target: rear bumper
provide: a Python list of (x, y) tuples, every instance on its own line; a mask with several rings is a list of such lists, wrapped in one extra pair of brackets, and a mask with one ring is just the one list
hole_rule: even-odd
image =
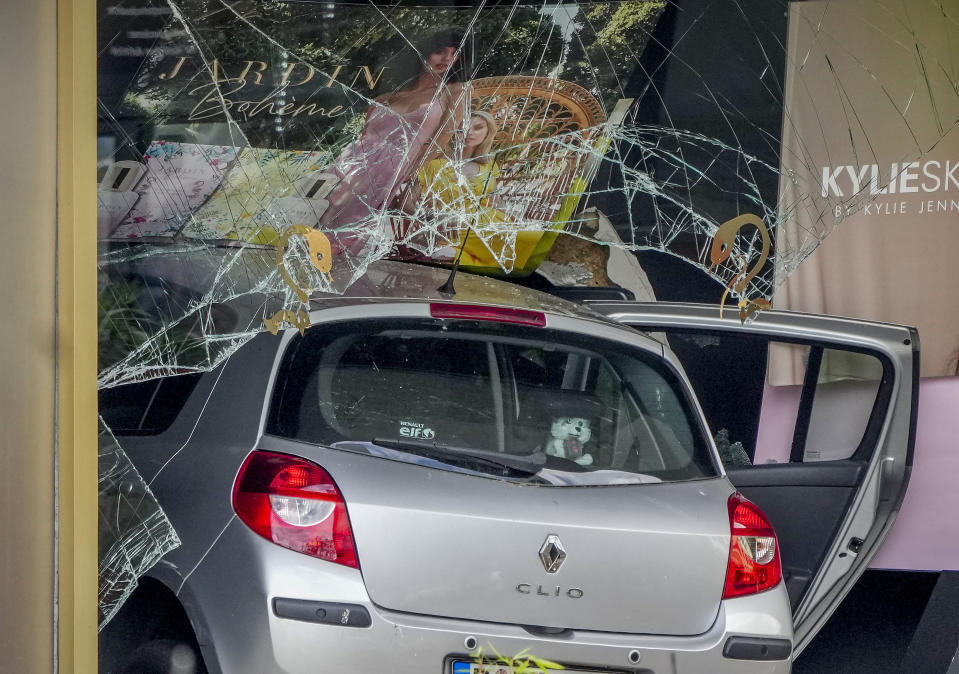
[[(505, 656), (525, 652), (563, 664), (568, 668), (657, 673), (789, 673), (791, 668), (790, 660), (766, 661), (731, 659), (722, 655), (729, 634), (721, 629), (693, 638), (669, 638), (582, 632), (574, 632), (562, 639), (534, 635), (517, 626), (479, 623), (371, 610), (372, 626), (367, 629), (335, 628), (275, 618), (271, 621), (271, 637), (278, 670), (291, 673), (327, 671), (374, 672), (384, 671), (421, 674), (427, 672), (450, 674), (444, 664), (453, 656), (468, 656), (467, 639), (474, 639), (488, 654), (494, 649)], [(768, 602), (753, 602), (750, 612), (764, 610), (757, 604)], [(631, 663), (631, 654), (639, 651), (639, 663)]]
[[(711, 629), (694, 637), (672, 637), (581, 631), (570, 631), (561, 635), (535, 634), (520, 626), (399, 613), (378, 608), (369, 599), (359, 571), (311, 559), (270, 544), (255, 545), (256, 554), (251, 561), (249, 533), (232, 525), (205, 561), (188, 580), (182, 598), (197, 627), (207, 666), (214, 672), (281, 672), (289, 674), (334, 672), (412, 674), (449, 674), (449, 660), (457, 656), (469, 656), (471, 639), (489, 653), (492, 649), (509, 656), (525, 652), (574, 668), (644, 673), (787, 674), (791, 669), (790, 660), (747, 660), (724, 657), (731, 636), (765, 640), (792, 640), (791, 614), (784, 585), (757, 595), (724, 601)], [(355, 610), (345, 626), (327, 618), (323, 621), (277, 616), (276, 598), (345, 604), (364, 608), (370, 619), (356, 619)], [(630, 659), (632, 651), (640, 652), (639, 663)], [(236, 545), (247, 549), (240, 557)]]

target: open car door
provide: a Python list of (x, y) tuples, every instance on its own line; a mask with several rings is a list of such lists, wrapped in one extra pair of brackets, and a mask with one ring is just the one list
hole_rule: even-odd
[(723, 318), (717, 305), (615, 302), (590, 304), (591, 308), (619, 321), (662, 338), (679, 359), (707, 417), (731, 482), (770, 517), (779, 537), (784, 577), (793, 610), (797, 656), (830, 616), (879, 549), (898, 512), (908, 481), (912, 462), (918, 401), (919, 341), (915, 328), (841, 318), (764, 310), (749, 325), (741, 325), (737, 311), (727, 309)]

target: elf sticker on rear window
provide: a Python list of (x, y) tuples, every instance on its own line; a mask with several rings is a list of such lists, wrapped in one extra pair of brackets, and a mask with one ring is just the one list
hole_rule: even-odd
[(430, 428), (426, 427), (421, 423), (410, 421), (400, 421), (400, 436), (404, 437), (430, 439), (435, 438), (435, 432)]

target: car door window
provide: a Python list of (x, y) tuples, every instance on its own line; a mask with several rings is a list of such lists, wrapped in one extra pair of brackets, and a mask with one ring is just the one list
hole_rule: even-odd
[(115, 435), (157, 435), (169, 428), (183, 408), (202, 376), (199, 372), (175, 376), (159, 378), (101, 389), (98, 393), (99, 415)]
[(886, 373), (883, 362), (874, 354), (807, 343), (791, 343), (743, 333), (669, 329), (667, 340), (686, 371), (701, 403), (724, 462), (728, 469), (753, 464), (826, 461), (855, 459), (866, 435)]
[(868, 459), (864, 441), (870, 433), (870, 422), (877, 413), (876, 405), (884, 378), (888, 389), (889, 382), (883, 362), (874, 354), (813, 344), (800, 344), (771, 341), (768, 346), (768, 370), (763, 386), (763, 398), (757, 437), (757, 463), (788, 462), (792, 463)]
[(881, 360), (870, 354), (824, 348), (820, 364), (805, 442), (802, 448), (801, 460), (805, 462), (850, 459), (854, 457), (866, 433), (884, 376), (884, 370)]

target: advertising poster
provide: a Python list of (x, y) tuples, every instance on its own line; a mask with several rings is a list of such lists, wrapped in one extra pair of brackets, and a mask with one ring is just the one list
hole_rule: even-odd
[[(621, 122), (629, 103), (621, 90), (664, 7), (662, 2), (638, 0), (611, 3), (491, 6), (487, 9), (335, 3), (320, 13), (313, 4), (234, 3), (206, 12), (186, 3), (179, 15), (163, 13), (161, 5), (118, 6), (103, 19), (114, 23), (150, 19), (158, 26), (149, 48), (109, 44), (100, 68), (114, 70), (117, 62), (136, 66), (110, 105), (112, 120), (133, 147), (149, 134), (145, 176), (122, 203), (134, 202), (126, 215), (100, 235), (109, 240), (161, 237), (275, 244), (281, 232), (294, 224), (318, 229), (329, 236), (332, 254), (356, 268), (375, 256), (450, 263), (461, 253), (464, 267), (497, 274), (530, 273), (545, 256), (561, 228), (568, 224), (610, 143), (609, 130)], [(195, 159), (210, 156), (224, 161), (200, 171)], [(170, 161), (181, 167), (177, 180), (169, 180)]]
[[(781, 201), (800, 205), (780, 231), (779, 242), (785, 250), (826, 227), (835, 229), (803, 263), (780, 256), (778, 272), (783, 282), (773, 300), (777, 308), (857, 317), (917, 326), (922, 339), (922, 376), (959, 375), (959, 312), (955, 308), (959, 271), (954, 254), (959, 245), (959, 104), (953, 75), (959, 67), (959, 52), (942, 27), (943, 11), (930, 2), (890, 11), (882, 3), (864, 0), (848, 3), (808, 2), (791, 5), (789, 51), (797, 57), (788, 62)], [(790, 174), (815, 174), (818, 186), (797, 184), (787, 179)], [(843, 49), (828, 49), (842, 35)], [(869, 49), (882, 38), (888, 48)], [(874, 105), (857, 105), (857, 101), (876, 100)], [(863, 16), (871, 17), (866, 30)]]

